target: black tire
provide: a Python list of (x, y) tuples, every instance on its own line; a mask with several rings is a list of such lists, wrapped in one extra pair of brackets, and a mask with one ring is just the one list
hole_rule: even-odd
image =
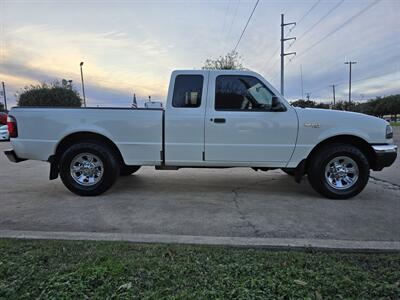
[(140, 169), (141, 166), (123, 166), (122, 168), (121, 166), (120, 172), (120, 176), (128, 176), (136, 172)]
[[(67, 188), (74, 193), (81, 196), (94, 196), (102, 194), (110, 188), (115, 182), (120, 172), (120, 165), (115, 153), (107, 146), (97, 141), (87, 141), (87, 142), (76, 144), (69, 147), (62, 155), (60, 159), (60, 176), (62, 181)], [(73, 159), (81, 153), (87, 153), (92, 154), (98, 157), (103, 165), (103, 173), (100, 181), (93, 185), (87, 186), (80, 184), (72, 177), (70, 170), (70, 166)]]
[(295, 169), (289, 168), (282, 168), (281, 170), (288, 175), (293, 176), (295, 176)]
[[(361, 192), (365, 187), (369, 179), (370, 169), (369, 163), (364, 153), (354, 146), (345, 144), (332, 144), (326, 146), (313, 155), (308, 162), (307, 171), (310, 184), (317, 192), (326, 197), (332, 199), (347, 199), (355, 196)], [(330, 185), (328, 180), (325, 175), (325, 169), (330, 162), (335, 158), (339, 158), (340, 157), (347, 157), (354, 161), (358, 169), (358, 179), (352, 185), (347, 188), (340, 189), (334, 188)]]

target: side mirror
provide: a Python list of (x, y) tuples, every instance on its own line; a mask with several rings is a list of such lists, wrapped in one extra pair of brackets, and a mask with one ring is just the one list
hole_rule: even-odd
[(280, 102), (277, 96), (273, 96), (272, 98), (271, 111), (277, 112), (286, 111), (286, 109), (284, 105)]

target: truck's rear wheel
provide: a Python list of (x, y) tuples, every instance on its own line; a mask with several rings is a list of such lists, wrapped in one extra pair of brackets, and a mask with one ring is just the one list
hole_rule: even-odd
[(366, 185), (369, 179), (370, 167), (367, 159), (363, 153), (357, 148), (351, 145), (341, 144), (332, 144), (321, 149), (310, 158), (307, 171), (310, 184), (316, 191), (325, 196), (332, 199), (347, 199), (353, 197), (361, 192)]
[(106, 191), (115, 183), (120, 171), (119, 163), (112, 150), (100, 143), (93, 141), (73, 145), (67, 149), (62, 155), (60, 161), (60, 176), (64, 184), (69, 190), (78, 195), (85, 196), (93, 196), (98, 195)]
[(123, 166), (122, 168), (121, 166), (120, 172), (120, 176), (128, 176), (136, 172), (140, 169), (141, 166)]

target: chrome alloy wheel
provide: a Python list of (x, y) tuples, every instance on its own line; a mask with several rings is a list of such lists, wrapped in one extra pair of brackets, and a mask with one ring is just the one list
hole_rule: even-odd
[(96, 184), (100, 181), (102, 177), (104, 172), (104, 168), (103, 163), (96, 155), (89, 153), (80, 153), (73, 158), (70, 165), (70, 173), (73, 179), (79, 184), (85, 186), (92, 186)]
[(359, 175), (359, 170), (357, 165), (355, 161), (349, 157), (345, 156), (339, 156), (334, 158), (326, 165), (325, 170), (325, 178), (329, 186), (337, 190), (344, 190), (349, 188), (353, 186), (357, 182)]

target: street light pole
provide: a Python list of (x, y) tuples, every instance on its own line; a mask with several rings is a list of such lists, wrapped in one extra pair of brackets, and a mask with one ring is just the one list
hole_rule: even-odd
[(352, 64), (356, 64), (358, 62), (354, 61), (348, 61), (344, 63), (349, 65), (349, 103), (351, 103), (351, 86), (352, 70)]
[(82, 88), (84, 103), (84, 107), (86, 107), (85, 91), (84, 86), (83, 72), (82, 67), (84, 63), (85, 62), (80, 62), (80, 68), (81, 76)]
[(4, 107), (6, 112), (8, 111), (7, 108), (6, 91), (5, 93), (5, 84), (6, 83), (2, 82), (3, 93), (4, 99), (4, 104), (5, 102)]

